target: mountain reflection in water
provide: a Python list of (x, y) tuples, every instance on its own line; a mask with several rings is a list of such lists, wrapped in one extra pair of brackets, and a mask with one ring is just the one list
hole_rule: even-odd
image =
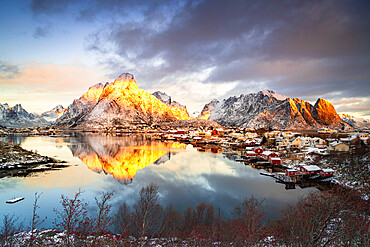
[(134, 136), (125, 138), (121, 138), (112, 136), (90, 135), (84, 135), (79, 137), (79, 140), (74, 138), (74, 142), (78, 141), (79, 143), (68, 145), (72, 152), (73, 156), (77, 157), (91, 170), (99, 173), (103, 171), (106, 174), (110, 174), (118, 181), (123, 184), (130, 184), (138, 171), (153, 163), (158, 164), (169, 160), (173, 154), (186, 149), (186, 144), (174, 143), (154, 142), (142, 136)]

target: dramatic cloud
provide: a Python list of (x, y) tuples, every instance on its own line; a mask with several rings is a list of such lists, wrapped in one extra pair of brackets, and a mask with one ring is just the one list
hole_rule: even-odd
[[(74, 13), (76, 21), (99, 23), (96, 30), (86, 38), (86, 47), (99, 57), (100, 62), (106, 66), (111, 76), (119, 74), (124, 70), (132, 72), (143, 84), (144, 88), (149, 88), (184, 84), (189, 90), (193, 83), (184, 79), (193, 74), (200, 75), (193, 80), (201, 83), (213, 85), (233, 85), (221, 95), (216, 96), (220, 98), (234, 94), (247, 93), (267, 88), (292, 97), (300, 97), (307, 100), (316, 100), (319, 96), (334, 101), (343, 98), (363, 97), (367, 101), (370, 94), (370, 20), (369, 16), (370, 2), (362, 0), (346, 1), (224, 1), (218, 0), (180, 1), (137, 1), (97, 0), (85, 2), (57, 1), (32, 1), (31, 9), (35, 15), (54, 15), (70, 9)], [(215, 96), (211, 91), (205, 91), (203, 100), (208, 101)], [(191, 94), (183, 95), (184, 100)]]

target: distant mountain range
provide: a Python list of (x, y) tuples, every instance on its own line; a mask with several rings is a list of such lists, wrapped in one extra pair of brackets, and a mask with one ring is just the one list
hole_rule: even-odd
[(50, 124), (50, 123), (38, 115), (37, 114), (29, 113), (24, 109), (22, 108), (21, 104), (15, 104), (17, 105), (11, 107), (6, 103), (4, 104), (0, 104), (0, 125), (7, 127), (18, 128), (33, 127), (42, 126), (46, 126)]
[(244, 95), (230, 97), (221, 101), (214, 100), (204, 106), (199, 118), (212, 120), (222, 125), (227, 126), (249, 127), (256, 128), (291, 129), (315, 129), (323, 127), (339, 128), (346, 127), (346, 125), (337, 113), (331, 103), (323, 99), (319, 98), (314, 105), (297, 98), (289, 98), (269, 90), (265, 90), (257, 93), (253, 93)]
[(3, 104), (0, 104), (0, 125), (2, 126), (14, 128), (40, 127), (51, 126), (53, 122), (67, 110), (61, 105), (59, 105), (50, 110), (45, 112), (40, 115), (34, 113), (30, 113), (23, 108), (21, 104), (17, 104), (11, 108), (7, 103)]
[(355, 117), (351, 115), (347, 114), (341, 114), (339, 115), (342, 119), (342, 120), (351, 126), (355, 128), (362, 129), (370, 128), (370, 121), (368, 121), (362, 118)]
[(218, 127), (219, 125), (228, 126), (259, 128), (288, 129), (316, 129), (324, 127), (348, 129), (352, 127), (361, 129), (369, 127), (369, 122), (349, 115), (338, 115), (333, 105), (324, 99), (319, 98), (314, 105), (297, 98), (291, 98), (268, 90), (237, 96), (233, 96), (220, 101), (214, 100), (205, 105), (197, 118), (190, 117), (186, 107), (175, 101), (166, 93), (157, 91), (151, 94), (139, 88), (132, 74), (123, 73), (112, 83), (100, 83), (91, 87), (79, 99), (75, 99), (67, 109), (60, 105), (40, 115), (29, 113), (18, 104), (10, 108), (8, 104), (0, 105), (0, 125), (18, 128), (44, 126), (52, 125), (64, 128), (95, 128), (120, 125), (153, 124), (169, 127), (208, 126)]
[(50, 110), (43, 113), (40, 116), (49, 122), (53, 122), (55, 121), (67, 111), (68, 109), (63, 107), (62, 105), (58, 105)]

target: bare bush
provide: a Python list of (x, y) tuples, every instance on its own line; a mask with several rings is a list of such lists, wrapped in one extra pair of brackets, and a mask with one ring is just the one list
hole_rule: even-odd
[[(87, 217), (87, 209), (86, 211), (87, 204), (82, 200), (80, 198), (83, 191), (79, 190), (71, 199), (66, 196), (62, 195), (60, 202), (62, 206), (62, 210), (53, 209), (56, 214), (56, 219), (54, 220), (54, 224), (56, 229), (64, 232), (65, 234), (64, 242), (66, 246), (73, 246), (73, 240), (77, 233), (79, 236), (82, 230), (86, 231), (86, 224), (89, 225), (89, 220)], [(89, 234), (85, 231), (86, 236)]]
[(302, 199), (294, 206), (290, 206), (284, 213), (283, 218), (274, 222), (273, 227), (278, 243), (289, 246), (338, 246), (343, 245), (348, 246), (352, 245), (357, 246), (369, 246), (369, 229), (370, 219), (368, 202), (361, 199), (360, 195), (353, 190), (344, 189), (339, 186), (331, 191), (312, 193)]
[(161, 222), (163, 213), (163, 209), (159, 202), (159, 186), (152, 183), (149, 185), (141, 189), (138, 201), (133, 205), (134, 225), (136, 234), (139, 238), (139, 245), (142, 246), (144, 237), (150, 238), (154, 236), (160, 232)]
[(247, 246), (251, 246), (255, 245), (262, 240), (265, 235), (266, 230), (265, 225), (266, 218), (264, 213), (263, 202), (253, 197), (247, 198), (239, 205), (233, 210), (234, 219), (230, 220), (227, 225), (225, 234), (228, 241), (236, 243), (239, 245)]
[(1, 246), (14, 246), (16, 241), (15, 236), (15, 234), (19, 233), (23, 227), (23, 223), (19, 221), (18, 217), (14, 215), (6, 214), (8, 215), (4, 215), (1, 228), (0, 229), (0, 242)]
[(37, 192), (34, 194), (34, 200), (32, 213), (32, 217), (30, 227), (30, 236), (28, 240), (28, 246), (32, 246), (36, 244), (37, 245), (39, 233), (39, 229), (38, 228), (45, 222), (46, 218), (40, 218), (38, 211), (40, 208), (38, 202), (42, 194)]

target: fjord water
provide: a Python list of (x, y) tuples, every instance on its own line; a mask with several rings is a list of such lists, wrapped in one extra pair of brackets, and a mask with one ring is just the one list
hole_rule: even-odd
[[(83, 190), (82, 198), (88, 203), (88, 210), (92, 215), (96, 209), (94, 198), (104, 192), (115, 191), (115, 195), (112, 201), (115, 210), (123, 201), (131, 206), (135, 203), (141, 188), (153, 182), (159, 185), (161, 201), (163, 205), (171, 204), (182, 213), (187, 206), (196, 206), (203, 201), (214, 204), (215, 209), (220, 208), (223, 215), (228, 218), (233, 208), (247, 197), (253, 196), (264, 201), (265, 210), (268, 217), (277, 219), (281, 214), (281, 210), (289, 204), (293, 204), (302, 196), (316, 188), (308, 188), (302, 189), (297, 186), (295, 190), (285, 190), (285, 186), (276, 182), (270, 177), (261, 176), (259, 170), (227, 158), (220, 154), (215, 154), (208, 152), (199, 152), (193, 146), (174, 142), (168, 143), (157, 141), (152, 141), (144, 135), (120, 136), (112, 136), (100, 134), (92, 134), (73, 133), (60, 137), (39, 137), (3, 138), (2, 141), (10, 141), (20, 144), (24, 149), (35, 150), (40, 154), (67, 161), (69, 166), (60, 170), (50, 171), (34, 174), (28, 177), (16, 177), (0, 179), (0, 217), (6, 214), (14, 214), (23, 219), (28, 223), (31, 217), (34, 192), (42, 193), (39, 202), (41, 217), (47, 217), (43, 227), (51, 227), (55, 214), (52, 209), (60, 209), (59, 201), (62, 194), (72, 197), (79, 189)], [(4, 202), (9, 199), (21, 196), (26, 198), (22, 202), (10, 205)]]

